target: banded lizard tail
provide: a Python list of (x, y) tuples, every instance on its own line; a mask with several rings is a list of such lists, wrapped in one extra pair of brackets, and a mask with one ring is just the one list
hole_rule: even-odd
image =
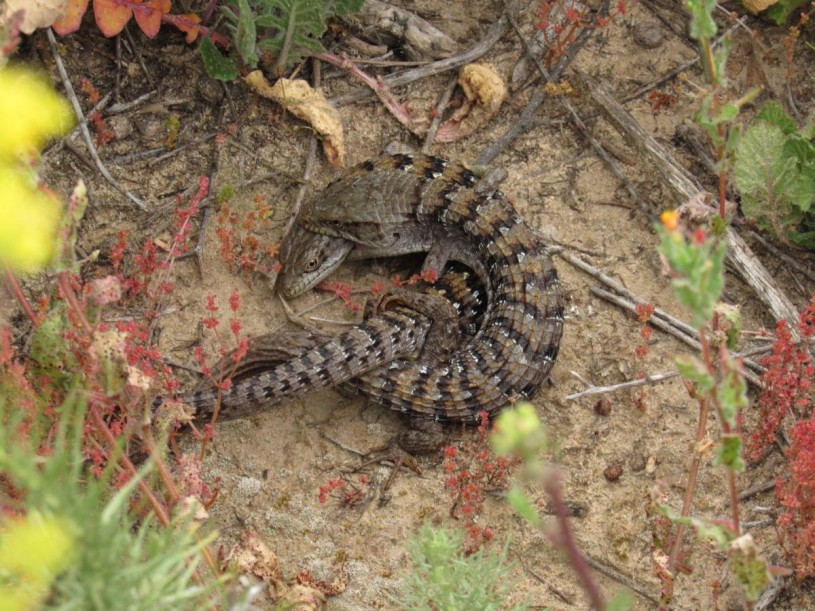
[[(488, 294), (488, 306), (481, 329), (472, 339), (458, 348), (447, 363), (434, 367), (420, 361), (395, 360), (386, 368), (381, 368), (353, 380), (349, 383), (379, 402), (405, 412), (443, 420), (475, 421), (480, 410), (492, 414), (510, 403), (534, 392), (549, 374), (558, 352), (564, 322), (558, 277), (541, 239), (524, 223), (501, 192), (481, 193), (476, 187), (477, 177), (460, 165), (431, 156), (398, 154), (362, 163), (328, 186), (298, 217), (298, 239), (319, 244), (325, 256), (314, 262), (307, 283), (288, 278), (289, 285), (302, 287), (317, 282), (334, 268), (358, 246), (364, 251), (397, 254), (404, 245), (403, 235), (420, 236), (426, 227), (425, 244), (443, 240), (464, 241), (466, 247), (458, 250), (476, 258), (475, 270), (482, 275)], [(297, 243), (284, 251), (284, 256), (311, 250)], [(293, 260), (283, 259), (284, 269), (296, 267)]]

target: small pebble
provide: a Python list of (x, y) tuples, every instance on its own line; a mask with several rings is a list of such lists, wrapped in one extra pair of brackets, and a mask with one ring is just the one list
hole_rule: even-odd
[(633, 26), (633, 38), (636, 44), (646, 49), (655, 49), (662, 45), (664, 38), (664, 34), (660, 27), (653, 23), (639, 23)]
[(612, 406), (610, 402), (606, 399), (601, 399), (596, 402), (594, 406), (594, 410), (596, 414), (602, 416), (609, 416), (612, 410)]
[(622, 466), (618, 465), (611, 465), (604, 470), (604, 475), (608, 482), (613, 482), (619, 479), (623, 472)]

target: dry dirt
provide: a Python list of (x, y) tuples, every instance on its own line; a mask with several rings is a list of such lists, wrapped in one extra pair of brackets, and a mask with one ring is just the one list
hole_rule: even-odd
[[(350, 510), (318, 502), (318, 487), (358, 458), (333, 441), (364, 451), (380, 444), (406, 426), (397, 414), (329, 390), (242, 421), (220, 424), (206, 467), (210, 478), (221, 478), (221, 495), (210, 512), (227, 550), (245, 529), (256, 531), (279, 557), (287, 578), (306, 568), (316, 579), (331, 581), (345, 574), (347, 589), (328, 604), (337, 610), (394, 608), (389, 596), (399, 591), (408, 565), (404, 543), (425, 519), (446, 519), (451, 503), (438, 461), (422, 459), (423, 475), (403, 474), (396, 480), (389, 503)], [(597, 398), (563, 399), (590, 384), (609, 385), (672, 369), (673, 356), (688, 350), (672, 338), (655, 331), (647, 356), (637, 357), (639, 322), (588, 292), (595, 280), (557, 259), (566, 299), (567, 320), (559, 357), (550, 381), (532, 401), (559, 448), (557, 457), (568, 502), (583, 510), (571, 522), (585, 554), (621, 572), (656, 597), (659, 585), (652, 571), (652, 543), (643, 508), (650, 489), (662, 481), (673, 507), (680, 507), (696, 430), (697, 408), (677, 379), (644, 390), (610, 393), (611, 414), (599, 417), (593, 409)], [(206, 77), (195, 50), (167, 28), (152, 42), (133, 29), (133, 36), (153, 81), (148, 83), (126, 40), (122, 45), (121, 100), (130, 100), (155, 88), (159, 91), (148, 103), (111, 120), (119, 137), (100, 150), (113, 174), (157, 212), (143, 215), (64, 146), (58, 145), (45, 155), (47, 183), (66, 192), (80, 176), (90, 185), (91, 207), (82, 225), (81, 245), (86, 252), (108, 247), (121, 227), (131, 227), (136, 235), (155, 237), (165, 232), (176, 194), (197, 185), (198, 176), (208, 174), (214, 140), (204, 140), (164, 160), (126, 157), (163, 146), (169, 112), (179, 115), (181, 145), (225, 129), (216, 120), (226, 104), (226, 123), (234, 125), (222, 145), (217, 188), (236, 187), (235, 207), (246, 212), (261, 203), (272, 207), (273, 228), (261, 238), (276, 242), (294, 198), (306, 155), (310, 131), (238, 82), (228, 86), (227, 101), (220, 86)], [(684, 318), (661, 268), (651, 224), (583, 138), (563, 119), (559, 104), (550, 100), (540, 114), (540, 121), (497, 158), (509, 175), (502, 189), (512, 195), (523, 218), (553, 241), (611, 275), (642, 298)], [(235, 275), (222, 260), (211, 222), (207, 230), (202, 270), (190, 258), (174, 265), (175, 292), (161, 321), (160, 349), (170, 358), (192, 364), (191, 349), (176, 349), (194, 339), (206, 295), (215, 295), (224, 308), (234, 287), (243, 295), (240, 316), (247, 334), (264, 334), (284, 323), (284, 312), (261, 276)], [(635, 3), (626, 14), (596, 32), (574, 63), (619, 98), (695, 56), (695, 49)], [(585, 608), (589, 605), (571, 569), (545, 534), (527, 527), (498, 497), (488, 500), (479, 523), (493, 527), (500, 542), (508, 536), (518, 584), (513, 599), (553, 609)], [(659, 88), (676, 99), (676, 105), (656, 111), (644, 95), (626, 106), (639, 123), (711, 187), (712, 179), (675, 138), (675, 128), (697, 110), (702, 78), (697, 68)], [(743, 29), (736, 30), (731, 66), (734, 91), (743, 91), (757, 68), (764, 71), (773, 98), (787, 95), (781, 29), (748, 18), (755, 40)], [(350, 165), (377, 155), (391, 140), (417, 145), (374, 98), (341, 108)], [(719, 606), (739, 609), (743, 604), (727, 573), (723, 556), (704, 543), (693, 545), (692, 574), (679, 577), (673, 609), (712, 609), (712, 581), (723, 580)], [(114, 89), (116, 43), (102, 38), (88, 19), (81, 31), (60, 41), (74, 86), (87, 77), (103, 94)], [(500, 14), (497, 2), (406, 2), (466, 47), (481, 37)], [(595, 135), (623, 150), (624, 168), (655, 213), (678, 204), (648, 165), (603, 120), (591, 120)], [(432, 153), (470, 163), (515, 121), (535, 87), (513, 92), (496, 119), (474, 136), (458, 144), (434, 146)], [(728, 516), (724, 473), (705, 461), (692, 512), (710, 518)], [(728, 275), (724, 299), (743, 306), (747, 329), (773, 328), (773, 321), (740, 278)], [(443, 74), (395, 92), (421, 114), (431, 109), (449, 79)], [(812, 110), (811, 53), (800, 44), (790, 91), (805, 113)], [(800, 307), (814, 289), (757, 246), (758, 254)], [(524, 51), (511, 31), (485, 57), (505, 78)], [(783, 564), (773, 527), (765, 523), (749, 530), (772, 559)], [(739, 477), (741, 489), (773, 478), (779, 467), (778, 456)], [(811, 588), (795, 587), (774, 608), (797, 609), (815, 606)], [(744, 520), (763, 521), (773, 493), (764, 493), (743, 504)], [(331, 96), (357, 87), (347, 75), (325, 68), (324, 85)], [(59, 82), (44, 36), (37, 36), (26, 46), (32, 60), (41, 60)], [(310, 191), (314, 193), (339, 174), (320, 157)], [(318, 312), (323, 317), (348, 319), (352, 316), (336, 305)], [(610, 465), (622, 466), (622, 476), (611, 484), (602, 473)], [(612, 595), (621, 585), (598, 574), (603, 591)], [(297, 311), (326, 297), (312, 294), (293, 304)], [(531, 7), (522, 17), (525, 34), (530, 35), (535, 15)], [(531, 488), (528, 493), (545, 510), (548, 503), (541, 489)], [(386, 467), (368, 469), (375, 483), (387, 479)], [(659, 40), (655, 49), (639, 45), (643, 33)], [(654, 603), (635, 595), (635, 609), (655, 608)], [(107, 274), (104, 264), (87, 268), (88, 276)], [(213, 336), (205, 336), (204, 346), (214, 354)], [(715, 439), (717, 426), (711, 421), (708, 432)], [(674, 16), (676, 29), (686, 26)]]

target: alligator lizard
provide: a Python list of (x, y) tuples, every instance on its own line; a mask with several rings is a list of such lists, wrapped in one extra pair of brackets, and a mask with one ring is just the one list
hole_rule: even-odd
[(195, 419), (202, 423), (211, 418), (216, 405), (220, 404), (219, 419), (231, 419), (249, 416), (266, 407), (299, 397), (323, 387), (334, 386), (398, 359), (420, 359), (431, 366), (447, 361), (463, 336), (471, 335), (486, 307), (466, 273), (452, 271), (445, 274), (437, 285), (422, 292), (406, 289), (392, 289), (385, 292), (369, 310), (364, 321), (337, 337), (329, 337), (308, 333), (282, 333), (256, 338), (250, 345), (246, 359), (236, 364), (229, 354), (213, 367), (214, 371), (232, 371), (232, 386), (219, 392), (204, 380), (194, 392), (180, 399), (195, 409)]
[[(435, 367), (420, 361), (399, 359), (353, 380), (349, 383), (379, 402), (401, 411), (441, 420), (474, 421), (481, 410), (491, 413), (535, 391), (548, 375), (558, 352), (564, 320), (557, 274), (541, 239), (524, 223), (501, 192), (481, 193), (476, 187), (477, 177), (460, 165), (431, 156), (397, 154), (365, 162), (329, 185), (298, 217), (299, 227), (289, 239), (297, 241), (284, 250), (282, 290), (291, 294), (303, 291), (330, 273), (357, 247), (368, 253), (395, 254), (417, 250), (411, 239), (423, 239), (422, 249), (432, 246), (443, 252), (440, 242), (465, 242), (462, 259), (477, 257), (474, 267), (481, 276), (488, 294), (488, 305), (481, 328), (473, 338), (459, 346), (448, 361)], [(298, 277), (297, 269), (302, 269), (309, 278)], [(318, 252), (317, 258), (304, 256)]]

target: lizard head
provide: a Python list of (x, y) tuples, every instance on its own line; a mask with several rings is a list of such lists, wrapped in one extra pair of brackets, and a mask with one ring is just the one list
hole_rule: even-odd
[(296, 297), (313, 287), (336, 270), (351, 251), (355, 244), (343, 238), (315, 233), (300, 226), (296, 225), (289, 234), (285, 242), (280, 258), (283, 268), (278, 279), (277, 290), (284, 298)]

